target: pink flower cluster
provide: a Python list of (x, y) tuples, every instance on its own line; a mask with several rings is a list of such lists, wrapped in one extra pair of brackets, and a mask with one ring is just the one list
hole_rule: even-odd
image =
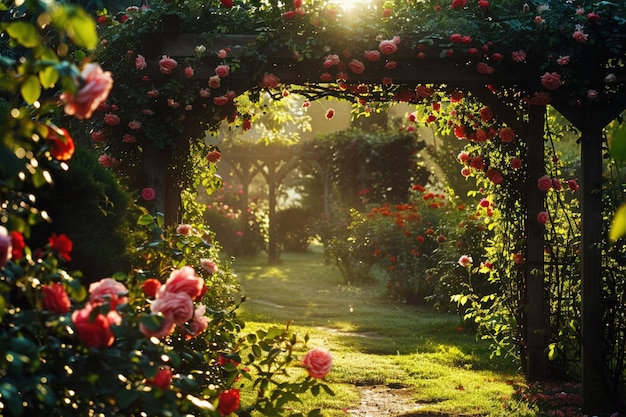
[(209, 319), (205, 316), (206, 308), (203, 304), (196, 308), (193, 303), (202, 297), (206, 290), (203, 279), (197, 276), (193, 267), (186, 266), (178, 270), (173, 271), (166, 282), (154, 290), (155, 298), (150, 307), (152, 315), (162, 315), (163, 319), (155, 329), (151, 328), (144, 323), (140, 323), (140, 329), (143, 334), (149, 337), (163, 338), (171, 334), (177, 328), (187, 338), (196, 337), (207, 328)]
[[(101, 348), (112, 345), (115, 339), (111, 326), (121, 324), (122, 319), (117, 310), (117, 306), (128, 303), (128, 291), (123, 284), (111, 278), (106, 278), (89, 286), (90, 295), (88, 303), (81, 309), (73, 312), (71, 318), (75, 329), (80, 339), (86, 346), (94, 348)], [(67, 295), (61, 287), (52, 287), (44, 290), (44, 304), (58, 312), (64, 311), (67, 305), (66, 299)]]
[[(556, 191), (562, 191), (562, 181), (556, 178), (551, 178), (548, 174), (540, 177), (537, 181), (537, 183), (539, 190), (546, 192), (553, 188)], [(570, 191), (575, 192), (579, 189), (579, 185), (575, 179), (568, 179), (566, 183)]]

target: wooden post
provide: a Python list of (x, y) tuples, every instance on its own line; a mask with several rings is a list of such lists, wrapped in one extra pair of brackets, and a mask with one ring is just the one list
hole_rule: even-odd
[(527, 380), (536, 381), (546, 380), (548, 375), (547, 366), (547, 332), (549, 327), (548, 314), (548, 301), (545, 287), (544, 268), (544, 227), (537, 220), (537, 214), (545, 209), (545, 194), (537, 187), (537, 179), (545, 174), (544, 157), (544, 140), (545, 106), (530, 106), (528, 112), (529, 119), (526, 139), (527, 143), (527, 160), (528, 174), (526, 191), (527, 213), (525, 229), (527, 242), (526, 249), (526, 261), (524, 271), (524, 286), (523, 315), (526, 319), (522, 329), (525, 340), (525, 353), (523, 357)]
[(601, 253), (599, 245), (602, 239), (602, 126), (594, 121), (589, 113), (583, 127), (581, 141), (581, 156), (582, 176), (581, 180), (582, 236), (581, 260), (582, 298), (582, 360), (583, 412), (589, 413), (605, 409), (611, 405), (607, 377), (604, 365), (602, 320), (603, 312), (601, 268)]

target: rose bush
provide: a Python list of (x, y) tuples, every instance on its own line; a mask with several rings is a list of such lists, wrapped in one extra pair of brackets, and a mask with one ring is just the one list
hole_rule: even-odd
[[(24, 19), (1, 24), (2, 35), (28, 54), (17, 60), (5, 59), (1, 70), (2, 106), (7, 123), (0, 125), (2, 135), (0, 177), (0, 344), (0, 408), (5, 416), (44, 415), (117, 415), (222, 416), (234, 413), (277, 415), (289, 413), (283, 405), (294, 398), (285, 394), (321, 388), (332, 393), (327, 385), (303, 376), (301, 383), (279, 379), (304, 345), (293, 333), (279, 329), (242, 336), (243, 323), (234, 315), (238, 304), (234, 298), (237, 288), (232, 271), (219, 257), (220, 249), (211, 231), (201, 226), (186, 224), (174, 230), (163, 229), (163, 216), (147, 214), (139, 219), (137, 228), (146, 228), (144, 244), (137, 249), (130, 270), (97, 280), (87, 287), (79, 272), (65, 267), (74, 257), (75, 244), (65, 233), (52, 233), (42, 246), (29, 247), (30, 227), (47, 216), (36, 208), (38, 188), (52, 184), (57, 169), (70, 169), (72, 140), (67, 131), (57, 127), (60, 107), (80, 120), (89, 117), (91, 111), (101, 105), (110, 86), (110, 75), (90, 63), (81, 73), (72, 63), (56, 55), (56, 49), (34, 34), (38, 30)], [(82, 47), (93, 48), (97, 40), (94, 23), (76, 6), (40, 3), (23, 10), (35, 21), (45, 19), (60, 39), (73, 40), (71, 47), (76, 57), (87, 57)], [(255, 395), (247, 402), (239, 401), (239, 392), (248, 386), (241, 378), (249, 382)], [(65, 88), (61, 92), (54, 90), (57, 81)], [(212, 267), (201, 268), (201, 260)], [(225, 363), (223, 357), (231, 358), (233, 362)]]

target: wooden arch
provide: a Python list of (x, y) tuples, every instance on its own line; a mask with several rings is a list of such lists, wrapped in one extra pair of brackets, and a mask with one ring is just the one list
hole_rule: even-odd
[[(592, 104), (578, 105), (568, 97), (553, 94), (551, 105), (581, 132), (582, 177), (581, 182), (582, 228), (582, 264), (580, 273), (582, 281), (582, 328), (583, 408), (585, 412), (604, 409), (609, 402), (603, 363), (601, 318), (602, 312), (601, 254), (599, 247), (602, 240), (602, 157), (603, 129), (626, 109), (626, 94), (616, 94), (611, 101), (598, 101)], [(514, 100), (507, 102), (492, 93), (491, 86), (512, 88), (523, 94), (530, 94), (540, 89), (541, 70), (538, 65), (529, 64), (501, 69), (494, 75), (482, 75), (464, 62), (438, 58), (419, 59), (416, 50), (400, 49), (394, 58), (398, 63), (398, 70), (394, 74), (394, 83), (410, 85), (429, 84), (444, 85), (469, 92), (491, 108), (496, 115), (520, 134), (527, 144), (528, 178), (531, 182), (545, 173), (544, 160), (544, 136), (545, 106), (530, 106), (521, 111)], [(548, 321), (543, 280), (530, 279), (533, 270), (543, 267), (543, 230), (537, 222), (527, 220), (524, 226), (527, 240), (526, 264), (523, 279), (526, 279), (526, 311), (524, 327), (525, 341), (523, 356), (526, 375), (529, 380), (546, 380), (547, 374), (545, 329)], [(241, 68), (230, 75), (230, 87), (239, 94), (253, 87), (252, 74), (263, 70), (277, 76), (283, 84), (307, 85), (318, 82), (320, 70), (319, 62), (301, 61), (296, 63), (289, 54), (279, 52), (269, 56), (265, 68), (246, 68), (245, 56), (241, 56), (242, 60)], [(197, 36), (168, 32), (151, 36), (145, 46), (145, 54), (154, 61), (149, 67), (158, 68), (157, 59), (164, 54), (179, 59), (195, 56), (194, 46), (203, 43)], [(168, 178), (166, 169), (157, 172), (166, 192), (162, 207), (170, 224), (178, 220), (178, 181), (174, 178)], [(254, 36), (225, 35), (213, 41), (213, 48), (230, 47), (233, 54), (243, 51), (246, 43), (255, 40)], [(535, 186), (527, 186), (525, 200), (527, 213), (534, 213), (544, 210), (544, 194)], [(195, 78), (206, 79), (213, 75), (216, 63), (208, 60), (195, 67)], [(364, 73), (358, 78), (358, 83), (380, 85), (382, 74)], [(604, 73), (604, 61), (597, 57), (586, 64), (599, 75)], [(623, 80), (615, 88), (624, 91)]]

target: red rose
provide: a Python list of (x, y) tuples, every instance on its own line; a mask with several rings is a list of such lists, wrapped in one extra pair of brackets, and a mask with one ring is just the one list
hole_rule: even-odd
[(70, 251), (72, 251), (73, 245), (72, 241), (66, 236), (68, 235), (62, 234), (57, 236), (56, 233), (53, 233), (48, 241), (52, 249), (57, 251), (60, 257), (67, 261), (71, 261)]
[(208, 152), (206, 156), (206, 158), (209, 162), (214, 163), (218, 162), (221, 158), (221, 154), (220, 152), (216, 150), (211, 150), (213, 151)]
[(12, 231), (10, 234), (12, 249), (11, 254), (13, 259), (20, 259), (23, 255), (23, 251), (26, 247), (23, 235), (17, 231)]
[(219, 398), (218, 411), (221, 416), (226, 416), (232, 413), (238, 409), (240, 404), (240, 393), (239, 389), (230, 389), (224, 391), (219, 394)]
[(515, 138), (515, 132), (513, 129), (509, 128), (502, 128), (499, 133), (499, 136), (502, 142), (507, 143), (508, 143), (512, 142)]
[(168, 389), (172, 379), (172, 372), (169, 366), (164, 366), (159, 368), (155, 377), (146, 381), (150, 385), (155, 386), (163, 390), (167, 390)]
[(149, 297), (154, 298), (157, 293), (158, 289), (162, 286), (161, 285), (160, 281), (155, 278), (149, 278), (142, 284), (142, 288), (145, 295)]
[(65, 314), (70, 310), (71, 302), (67, 293), (63, 285), (57, 282), (50, 285), (46, 285), (42, 286), (42, 291), (43, 295), (42, 302), (43, 309), (59, 314)]
[[(72, 315), (72, 321), (80, 339), (87, 347), (100, 348), (113, 345), (114, 340), (114, 336), (110, 328), (110, 322), (107, 317), (100, 313), (91, 319), (93, 307), (93, 304), (87, 304), (83, 309), (74, 311)], [(118, 314), (112, 311), (111, 314)]]
[(90, 63), (86, 65), (81, 73), (81, 83), (75, 93), (65, 92), (61, 95), (61, 100), (66, 103), (64, 108), (65, 114), (72, 115), (78, 119), (88, 119), (101, 103), (106, 100), (113, 85), (113, 80), (111, 72), (105, 71), (96, 63)]
[(233, 6), (233, 1), (231, 0), (220, 0), (221, 4), (228, 8), (232, 8)]
[(322, 379), (331, 371), (332, 365), (332, 357), (330, 352), (323, 348), (313, 348), (303, 357), (302, 362), (307, 369), (309, 376), (316, 378)]
[(51, 149), (51, 153), (54, 158), (58, 160), (65, 161), (71, 159), (75, 150), (75, 146), (73, 140), (66, 129), (60, 128), (48, 129), (48, 136), (45, 138), (50, 141), (52, 145)]

